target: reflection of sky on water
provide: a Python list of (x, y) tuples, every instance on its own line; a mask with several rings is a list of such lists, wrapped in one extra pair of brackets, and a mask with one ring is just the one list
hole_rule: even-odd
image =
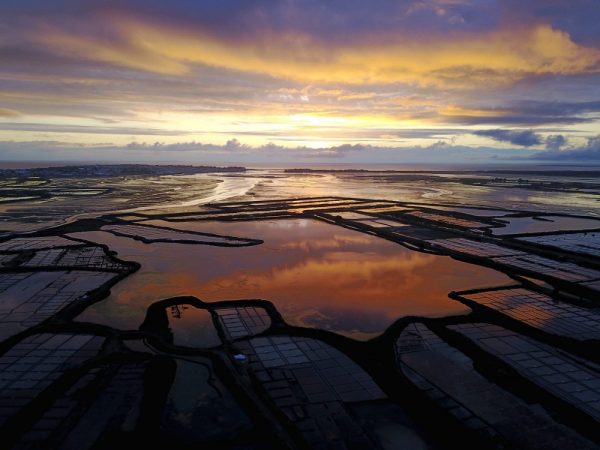
[[(50, 199), (0, 204), (0, 211), (4, 216), (0, 231), (24, 231), (37, 229), (67, 220), (75, 214), (84, 213), (78, 217), (95, 217), (99, 211), (111, 212), (135, 209), (171, 212), (193, 209), (195, 205), (212, 202), (233, 200), (277, 199), (302, 196), (336, 196), (370, 198), (434, 204), (438, 203), (453, 204), (460, 206), (483, 206), (487, 207), (594, 216), (600, 217), (600, 211), (597, 194), (581, 190), (576, 192), (539, 191), (513, 187), (475, 186), (453, 181), (458, 177), (479, 178), (478, 174), (436, 174), (437, 180), (417, 178), (434, 174), (422, 173), (414, 179), (378, 174), (365, 175), (349, 174), (286, 174), (280, 169), (265, 169), (237, 174), (201, 174), (189, 176), (167, 176), (156, 178), (148, 177), (125, 179), (110, 178), (102, 179), (56, 179), (40, 189), (53, 191), (53, 187), (69, 188), (73, 192), (88, 192), (92, 189), (111, 187), (111, 194), (98, 196), (81, 195), (71, 196), (56, 196)], [(569, 181), (567, 177), (544, 177), (540, 175), (531, 178), (551, 180), (557, 182)], [(570, 179), (579, 182), (599, 183), (597, 179)]]
[(182, 304), (167, 308), (167, 314), (169, 321), (169, 326), (173, 335), (173, 343), (178, 346), (207, 348), (220, 345), (221, 341), (213, 324), (211, 315), (209, 311), (186, 304)]
[(463, 208), (457, 207), (449, 207), (433, 206), (428, 207), (431, 208), (443, 211), (457, 212), (476, 216), (481, 217), (500, 217), (513, 213), (510, 211), (499, 210), (489, 209), (482, 209), (467, 207)]
[(168, 396), (167, 402), (161, 423), (161, 435), (166, 439), (175, 439), (186, 442), (208, 441), (214, 439), (226, 439), (234, 437), (241, 432), (251, 429), (252, 425), (250, 421), (234, 400), (228, 390), (221, 388), (220, 393), (208, 384), (207, 380), (210, 375), (207, 368), (202, 365), (178, 359), (175, 379)]
[[(330, 195), (430, 203), (448, 203), (467, 206), (481, 206), (549, 212), (600, 216), (597, 194), (581, 192), (536, 191), (517, 187), (503, 187), (470, 185), (452, 181), (452, 176), (447, 176), (448, 181), (413, 180), (388, 178), (384, 176), (339, 175), (327, 174), (300, 174), (269, 179), (268, 182), (262, 182), (250, 192), (260, 198), (284, 198), (298, 196), (311, 196)], [(570, 181), (565, 177), (548, 177), (555, 182)], [(470, 178), (478, 178), (475, 174), (453, 176), (464, 176)], [(541, 176), (534, 178), (545, 179)], [(597, 179), (590, 180), (597, 183)]]
[(320, 222), (301, 219), (290, 220), (232, 223), (196, 223), (195, 228), (213, 232), (265, 239), (265, 244), (251, 247), (230, 248), (176, 244), (146, 244), (100, 232), (79, 233), (75, 235), (107, 244), (123, 258), (135, 260), (142, 264), (141, 270), (114, 286), (110, 297), (88, 308), (77, 320), (102, 323), (120, 328), (137, 328), (143, 320), (148, 305), (162, 298), (180, 295), (194, 295), (205, 301), (230, 299), (261, 298), (273, 302), (289, 323), (304, 326), (317, 326), (357, 338), (368, 338), (380, 333), (395, 320), (406, 315), (440, 316), (468, 312), (465, 306), (446, 297), (449, 291), (506, 283), (508, 278), (493, 270), (456, 261), (449, 258), (416, 252), (382, 239)]
[(492, 228), (493, 234), (500, 235), (510, 234), (531, 233), (554, 232), (572, 230), (580, 230), (600, 228), (600, 220), (571, 217), (549, 216), (540, 216), (541, 220), (530, 217), (504, 217), (500, 219), (509, 223), (505, 227)]

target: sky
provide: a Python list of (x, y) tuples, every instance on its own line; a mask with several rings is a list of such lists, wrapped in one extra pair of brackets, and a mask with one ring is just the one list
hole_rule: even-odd
[(45, 161), (232, 162), (425, 163), (600, 162), (600, 0), (207, 0), (133, 1), (1, 0), (0, 5), (0, 161)]

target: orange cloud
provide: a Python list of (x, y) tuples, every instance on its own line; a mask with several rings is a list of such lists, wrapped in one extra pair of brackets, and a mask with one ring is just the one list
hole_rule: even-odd
[(331, 82), (352, 84), (379, 83), (457, 84), (467, 86), (474, 83), (491, 82), (499, 83), (514, 81), (533, 74), (577, 74), (595, 71), (600, 60), (600, 50), (579, 45), (571, 40), (569, 35), (548, 25), (515, 29), (498, 30), (480, 34), (468, 33), (457, 33), (450, 37), (433, 36), (426, 40), (400, 36), (389, 36), (353, 45), (324, 42), (308, 35), (288, 32), (276, 35), (268, 32), (246, 41), (226, 40), (201, 31), (175, 29), (126, 16), (109, 16), (108, 25), (120, 39), (114, 42), (55, 29), (45, 31), (41, 37), (44, 43), (67, 53), (125, 67), (164, 74), (180, 75), (189, 74), (196, 63), (238, 71), (257, 73), (305, 83)]
[(5, 118), (15, 118), (20, 116), (21, 114), (17, 111), (10, 109), (4, 108), (0, 108), (0, 117)]

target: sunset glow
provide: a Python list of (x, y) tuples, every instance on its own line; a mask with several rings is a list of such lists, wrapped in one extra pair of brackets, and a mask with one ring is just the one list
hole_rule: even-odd
[[(429, 159), (443, 160), (460, 151), (477, 159), (585, 158), (596, 157), (600, 124), (600, 36), (597, 25), (599, 10), (593, 1), (543, 2), (449, 0), (354, 2), (232, 1), (199, 3), (192, 7), (186, 2), (129, 2), (126, 8), (114, 2), (53, 2), (51, 6), (35, 1), (3, 3), (0, 25), (0, 149), (5, 159), (73, 159), (243, 160), (245, 147), (257, 149), (256, 162), (275, 156), (283, 161), (337, 158), (335, 162)], [(338, 149), (347, 145), (355, 146), (349, 151)]]

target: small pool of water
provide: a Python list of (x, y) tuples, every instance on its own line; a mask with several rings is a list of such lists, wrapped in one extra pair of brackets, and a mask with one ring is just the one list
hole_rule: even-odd
[(467, 313), (469, 308), (447, 297), (450, 291), (497, 285), (512, 282), (509, 278), (494, 270), (453, 260), (449, 257), (420, 253), (383, 239), (322, 222), (305, 219), (241, 222), (204, 222), (170, 224), (186, 229), (262, 239), (264, 244), (248, 247), (234, 248), (168, 243), (147, 244), (102, 232), (75, 233), (74, 236), (106, 244), (123, 259), (139, 261), (141, 269), (113, 287), (108, 298), (87, 308), (76, 320), (100, 323), (123, 329), (135, 329), (143, 322), (148, 305), (158, 300), (179, 295), (193, 295), (205, 301), (244, 299), (264, 299), (272, 302), (287, 322), (294, 325), (324, 329), (358, 339), (368, 339), (379, 334), (400, 317), (414, 315), (433, 317)]
[(180, 346), (202, 348), (207, 348), (220, 345), (221, 341), (212, 321), (211, 313), (205, 309), (197, 308), (188, 304), (181, 304), (166, 308), (169, 323), (169, 327), (173, 335), (173, 344)]
[(215, 381), (218, 391), (212, 386), (207, 381), (211, 375), (208, 367), (193, 362), (178, 360), (175, 378), (172, 386), (169, 392), (160, 428), (161, 436), (166, 440), (190, 445), (215, 441), (236, 441), (246, 434), (251, 434), (254, 427), (251, 421), (228, 391), (219, 382)]

